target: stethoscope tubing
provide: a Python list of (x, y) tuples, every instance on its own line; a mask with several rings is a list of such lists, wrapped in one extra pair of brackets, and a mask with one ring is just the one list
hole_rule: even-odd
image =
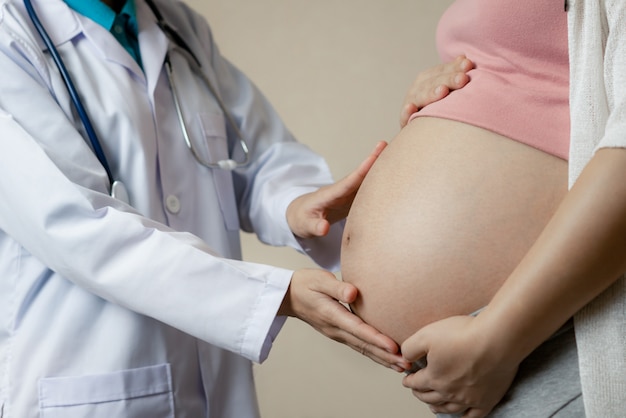
[(196, 67), (195, 71), (203, 81), (218, 104), (229, 126), (237, 137), (244, 154), (244, 159), (241, 163), (231, 159), (220, 160), (216, 163), (212, 163), (204, 160), (194, 147), (185, 124), (180, 101), (178, 97), (176, 85), (173, 74), (172, 64), (168, 53), (165, 58), (165, 63), (166, 75), (171, 86), (173, 99), (182, 134), (186, 144), (192, 154), (198, 163), (208, 168), (217, 168), (230, 170), (247, 165), (249, 162), (249, 149), (241, 131), (235, 121), (231, 113), (227, 111), (226, 106), (211, 82), (202, 70), (202, 64), (186, 41), (179, 35), (177, 31), (168, 24), (159, 10), (152, 0), (144, 0), (151, 10), (156, 19), (156, 23), (165, 35), (183, 52), (187, 54), (191, 65)]
[[(244, 159), (241, 163), (231, 159), (220, 160), (214, 163), (203, 160), (194, 148), (185, 123), (173, 76), (172, 65), (168, 53), (165, 58), (166, 73), (171, 87), (178, 120), (186, 144), (196, 161), (207, 168), (216, 168), (230, 170), (247, 165), (249, 161), (249, 150), (241, 132), (239, 128), (207, 76), (203, 73), (200, 62), (186, 42), (173, 28), (169, 26), (152, 0), (145, 0), (152, 11), (157, 20), (157, 24), (168, 38), (183, 51), (190, 56), (192, 64), (196, 66), (196, 71), (205, 83), (221, 109), (228, 124), (238, 138), (241, 147), (244, 153)], [(30, 0), (24, 0), (25, 6), (32, 22), (50, 53), (57, 67), (83, 125), (94, 153), (105, 170), (111, 186), (111, 194), (114, 198), (117, 190), (119, 195), (123, 200), (128, 201), (127, 192), (123, 183), (115, 180), (95, 130), (71, 77), (49, 35), (40, 21)]]
[(172, 65), (169, 54), (166, 55), (164, 64), (165, 68), (165, 72), (172, 91), (172, 95), (177, 116), (184, 140), (188, 148), (198, 163), (208, 168), (218, 168), (228, 170), (247, 165), (249, 161), (249, 150), (241, 132), (230, 113), (226, 109), (225, 105), (210, 81), (202, 71), (199, 61), (191, 51), (191, 50), (185, 47), (181, 47), (183, 52), (189, 54), (192, 59), (190, 65), (196, 65), (195, 73), (202, 79), (212, 95), (216, 100), (226, 119), (228, 124), (239, 140), (240, 145), (244, 153), (244, 159), (241, 163), (231, 159), (219, 160), (215, 164), (204, 160), (194, 147), (185, 123), (181, 104), (177, 93), (178, 89), (174, 77)]
[(115, 182), (109, 165), (87, 112), (85, 109), (71, 78), (57, 50), (47, 32), (41, 23), (32, 5), (31, 0), (23, 0), (30, 18), (37, 31), (48, 49), (54, 61), (57, 66), (69, 93), (72, 101), (76, 109), (83, 124), (94, 153), (105, 170), (111, 186)]

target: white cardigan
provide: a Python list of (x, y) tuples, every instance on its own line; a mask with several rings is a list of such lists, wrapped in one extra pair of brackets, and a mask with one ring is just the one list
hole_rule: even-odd
[[(574, 182), (597, 148), (612, 147), (626, 148), (626, 0), (569, 0), (568, 24), (569, 28), (571, 135), (569, 166), (570, 187)], [(591, 418), (622, 417), (626, 414), (626, 277), (622, 278), (575, 316), (575, 326), (586, 415)]]

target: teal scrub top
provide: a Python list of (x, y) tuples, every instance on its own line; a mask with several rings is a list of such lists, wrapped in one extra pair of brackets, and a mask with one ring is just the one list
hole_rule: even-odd
[(135, 4), (134, 0), (127, 0), (124, 5), (119, 14), (118, 14), (106, 4), (100, 0), (64, 0), (72, 9), (92, 20), (111, 32), (112, 34), (129, 53), (142, 68), (141, 56), (138, 41), (138, 28)]

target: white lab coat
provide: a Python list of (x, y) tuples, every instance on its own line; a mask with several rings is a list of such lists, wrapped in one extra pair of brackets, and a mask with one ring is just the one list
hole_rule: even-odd
[[(55, 66), (31, 24), (21, 0), (0, 0), (0, 414), (3, 418), (140, 417), (210, 417), (245, 418), (258, 416), (250, 360), (263, 361), (285, 318), (274, 318), (293, 272), (288, 270), (240, 261), (239, 229), (255, 232), (263, 242), (304, 250), (324, 267), (337, 268), (341, 231), (339, 225), (327, 238), (304, 243), (293, 238), (285, 219), (285, 210), (292, 198), (333, 180), (322, 159), (294, 140), (256, 88), (218, 52), (206, 22), (179, 1), (156, 1), (167, 21), (187, 40), (241, 128), (251, 150), (252, 164), (233, 173), (201, 167), (193, 158), (183, 140), (162, 63), (169, 44), (144, 1), (136, 0), (144, 73), (107, 30), (69, 9), (61, 0), (32, 1), (68, 67), (102, 143), (115, 178), (124, 182), (130, 194), (130, 207), (109, 197), (107, 176), (80, 132), (83, 128)], [(181, 54), (171, 53), (191, 135), (203, 135), (209, 151), (226, 158), (228, 129), (218, 105), (190, 70)], [(231, 137), (234, 159), (242, 158), (241, 149)]]

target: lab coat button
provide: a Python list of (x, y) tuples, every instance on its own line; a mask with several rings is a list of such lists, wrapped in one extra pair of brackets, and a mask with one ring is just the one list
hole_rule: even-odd
[(181, 208), (179, 199), (176, 196), (172, 195), (168, 195), (166, 199), (166, 207), (169, 212), (173, 214), (177, 214), (180, 210), (180, 208)]

